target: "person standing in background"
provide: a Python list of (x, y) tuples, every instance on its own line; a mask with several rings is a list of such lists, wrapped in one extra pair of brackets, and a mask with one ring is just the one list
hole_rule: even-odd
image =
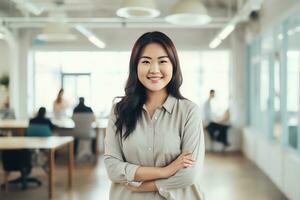
[(58, 93), (57, 97), (54, 102), (53, 107), (54, 118), (60, 119), (66, 117), (66, 109), (68, 108), (69, 104), (64, 98), (63, 95), (64, 97), (64, 89), (61, 88)]

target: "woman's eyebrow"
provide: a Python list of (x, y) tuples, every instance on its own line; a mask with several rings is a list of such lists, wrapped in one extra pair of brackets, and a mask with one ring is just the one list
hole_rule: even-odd
[[(148, 56), (141, 56), (140, 59), (143, 58), (150, 59), (151, 61), (152, 58)], [(166, 58), (170, 58), (167, 56), (162, 56), (158, 57), (158, 59)]]
[(142, 58), (151, 59), (153, 58), (146, 56), (141, 56), (140, 59)]
[(166, 58), (170, 58), (167, 56), (162, 56), (158, 57), (158, 59)]

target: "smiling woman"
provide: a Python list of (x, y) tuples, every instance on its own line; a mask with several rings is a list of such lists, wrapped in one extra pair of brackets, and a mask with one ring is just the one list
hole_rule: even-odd
[(172, 77), (172, 71), (173, 69), (172, 64), (167, 54), (164, 49), (160, 44), (156, 43), (153, 43), (146, 46), (139, 61), (137, 69), (138, 71), (138, 78), (140, 81), (148, 90), (147, 92), (156, 92), (160, 91), (167, 86), (167, 85), (170, 81)]
[(192, 200), (201, 198), (198, 182), (198, 175), (201, 170), (204, 158), (204, 138), (199, 106), (181, 96), (179, 89), (182, 83), (182, 76), (175, 46), (168, 36), (160, 32), (149, 32), (142, 35), (136, 42), (133, 48), (130, 60), (130, 71), (125, 90), (125, 96), (121, 97), (120, 102), (113, 106), (110, 117), (105, 140), (105, 151), (104, 160), (107, 171), (112, 183), (110, 191), (110, 200), (120, 199), (129, 200), (143, 199), (187, 199)]

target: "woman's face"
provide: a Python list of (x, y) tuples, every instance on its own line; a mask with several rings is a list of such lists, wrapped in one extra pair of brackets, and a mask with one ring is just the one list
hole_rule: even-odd
[(137, 66), (138, 77), (139, 81), (143, 84), (146, 89), (152, 92), (158, 92), (156, 91), (166, 90), (166, 87), (172, 78), (173, 68), (172, 64), (164, 48), (160, 44), (156, 43), (151, 43), (146, 46), (143, 50)]

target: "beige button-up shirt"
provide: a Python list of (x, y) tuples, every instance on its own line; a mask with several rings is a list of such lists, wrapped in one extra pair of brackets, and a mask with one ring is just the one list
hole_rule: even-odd
[[(178, 99), (170, 95), (161, 107), (155, 110), (153, 117), (151, 119), (144, 105), (141, 117), (138, 121), (135, 129), (127, 139), (121, 139), (118, 133), (116, 134), (114, 107), (113, 107), (108, 124), (107, 133), (105, 139), (105, 150), (104, 161), (109, 177), (112, 182), (110, 190), (110, 200), (161, 200), (165, 199), (170, 200), (195, 200), (201, 199), (200, 194), (200, 190), (198, 178), (204, 161), (204, 137), (199, 107), (191, 101)], [(161, 167), (166, 166), (176, 159), (182, 152), (188, 150), (193, 152), (193, 158), (197, 160), (194, 166), (179, 170), (176, 174), (166, 179), (154, 180), (159, 192), (146, 192), (142, 193), (132, 192), (123, 185), (127, 183), (135, 185), (134, 178), (136, 170), (140, 166), (148, 166)]]

